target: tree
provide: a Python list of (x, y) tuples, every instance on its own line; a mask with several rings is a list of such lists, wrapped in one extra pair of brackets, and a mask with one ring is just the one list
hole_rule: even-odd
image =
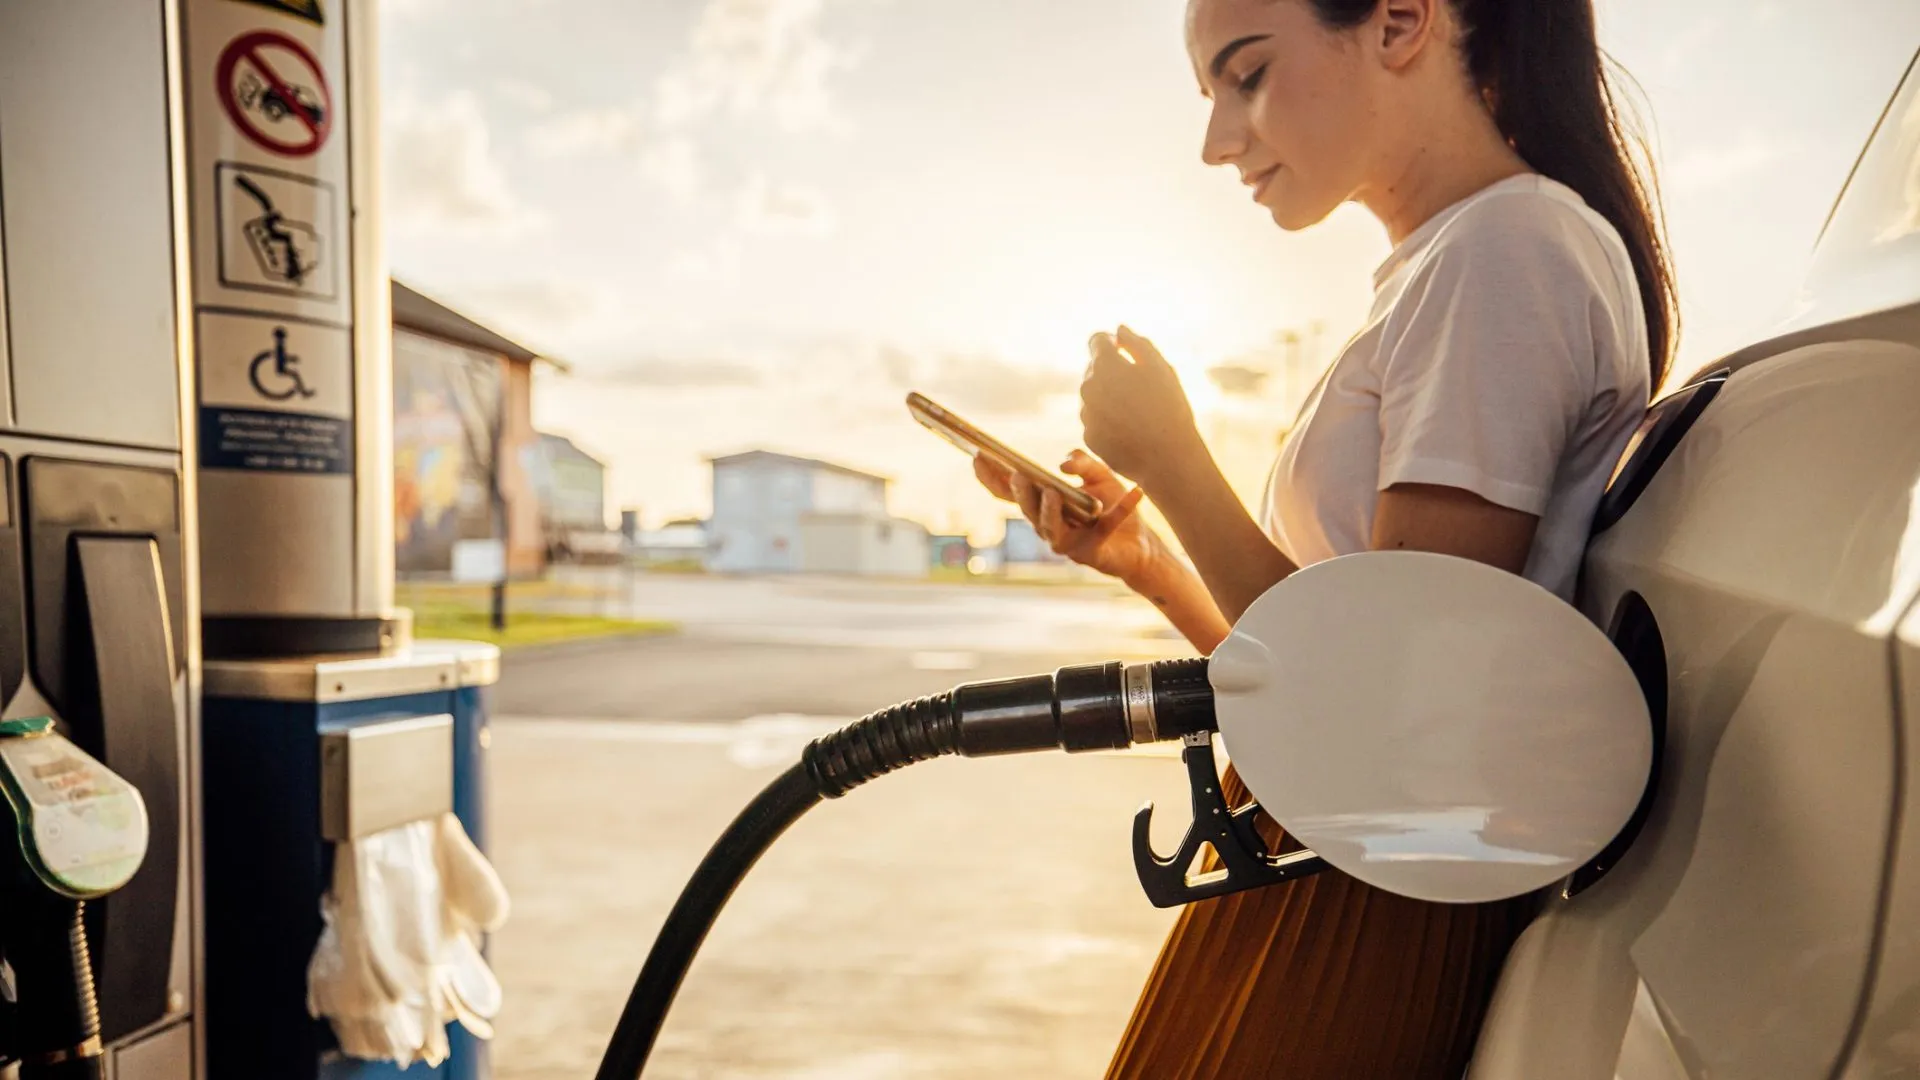
[(462, 349), (462, 355), (452, 363), (448, 383), (455, 394), (465, 436), (467, 457), (484, 475), (488, 497), (490, 538), (500, 542), (502, 555), (499, 572), (491, 587), (490, 624), (495, 631), (504, 631), (507, 625), (507, 507), (501, 469), (505, 422), (504, 360), (496, 357), (481, 358)]

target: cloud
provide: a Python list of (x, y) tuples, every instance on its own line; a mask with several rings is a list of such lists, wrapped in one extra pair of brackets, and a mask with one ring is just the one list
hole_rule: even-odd
[(787, 235), (826, 236), (833, 232), (836, 224), (831, 208), (823, 195), (816, 191), (789, 185), (773, 186), (762, 176), (755, 176), (743, 188), (738, 199), (735, 226), (741, 233), (749, 235)]
[(898, 389), (920, 391), (961, 413), (1021, 415), (1040, 413), (1048, 396), (1072, 393), (1079, 381), (1073, 373), (1013, 363), (995, 356), (954, 354), (916, 355), (895, 347), (883, 347), (877, 356), (882, 369)]
[(764, 382), (765, 374), (760, 368), (742, 361), (725, 359), (682, 359), (654, 357), (614, 365), (595, 376), (597, 381), (625, 386), (638, 386), (654, 388), (706, 388), (758, 386)]
[(608, 298), (603, 290), (591, 284), (540, 279), (515, 280), (446, 288), (445, 294), (481, 322), (498, 326), (509, 332), (521, 332), (539, 341), (554, 341), (590, 321), (608, 308)]
[(1227, 396), (1259, 397), (1272, 373), (1258, 368), (1237, 364), (1223, 364), (1210, 368), (1207, 372), (1209, 379)]
[[(650, 99), (628, 104), (574, 109), (551, 115), (527, 134), (528, 146), (539, 157), (557, 159), (596, 154), (633, 157), (641, 178), (679, 203), (692, 204), (711, 183), (704, 144), (723, 123), (767, 121), (785, 133), (846, 132), (850, 127), (833, 100), (830, 84), (833, 74), (854, 64), (858, 53), (829, 41), (822, 28), (829, 5), (850, 0), (705, 0), (691, 30), (686, 50), (657, 77)], [(762, 179), (751, 179), (729, 226), (747, 233), (821, 235), (832, 232), (833, 218), (820, 196), (788, 187), (769, 188)], [(725, 265), (697, 254), (681, 258), (682, 276), (711, 277)], [(501, 84), (500, 94), (546, 107), (552, 100), (526, 84)]]
[(530, 148), (541, 157), (561, 158), (590, 153), (633, 154), (638, 152), (642, 144), (642, 111), (639, 107), (614, 106), (579, 109), (555, 115), (530, 130), (527, 137)]
[(1796, 141), (1754, 131), (1749, 131), (1738, 138), (1689, 153), (1667, 169), (1663, 182), (1669, 191), (1690, 195), (1713, 191), (1736, 179), (1794, 156), (1802, 149)]
[(692, 140), (682, 136), (674, 136), (649, 144), (639, 155), (639, 174), (680, 203), (690, 202), (700, 194), (703, 171), (699, 152)]
[(405, 93), (394, 94), (387, 102), (383, 133), (385, 140), (386, 217), (398, 231), (497, 236), (514, 235), (534, 226), (540, 219), (513, 193), (502, 162), (493, 153), (491, 135), (477, 97), (464, 90), (430, 103)]
[(445, 6), (445, 0), (383, 0), (379, 8), (381, 16), (402, 19), (415, 19), (422, 18), (435, 12)]
[(1696, 17), (1683, 27), (1673, 29), (1657, 59), (1658, 70), (1667, 75), (1678, 74), (1695, 61), (1701, 51), (1711, 46), (1724, 36), (1725, 19), (1717, 14), (1704, 14)]
[(680, 251), (668, 260), (667, 269), (669, 278), (673, 281), (712, 284), (726, 284), (738, 281), (743, 265), (741, 242), (736, 234), (725, 231), (706, 246)]
[(661, 75), (656, 84), (655, 118), (665, 129), (681, 130), (722, 112), (738, 118), (767, 116), (787, 132), (846, 130), (846, 122), (835, 107), (828, 85), (833, 72), (852, 66), (857, 54), (827, 40), (821, 27), (828, 0), (708, 0), (693, 28), (688, 55)]
[(495, 83), (493, 89), (499, 97), (532, 113), (545, 113), (554, 106), (553, 94), (544, 87), (526, 80), (511, 78), (504, 78)]

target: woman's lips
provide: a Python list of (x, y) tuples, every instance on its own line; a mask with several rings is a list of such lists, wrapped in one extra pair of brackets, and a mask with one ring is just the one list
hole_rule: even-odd
[(1252, 199), (1258, 203), (1264, 196), (1266, 189), (1282, 167), (1277, 165), (1250, 177), (1246, 181), (1252, 188)]

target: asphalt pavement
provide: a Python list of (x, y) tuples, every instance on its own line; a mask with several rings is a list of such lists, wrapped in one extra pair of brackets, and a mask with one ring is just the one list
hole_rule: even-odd
[[(508, 655), (492, 705), (491, 850), (515, 905), (490, 954), (508, 995), (493, 1054), (499, 1080), (589, 1077), (665, 911), (723, 825), (815, 735), (876, 708), (971, 680), (1019, 675), (1110, 657), (1181, 655), (1180, 644), (1155, 628), (1152, 609), (1100, 590), (908, 585), (843, 580), (619, 579), (626, 592), (560, 601), (681, 623), (678, 635), (550, 647)], [(1147, 798), (1169, 808), (1155, 820), (1161, 847), (1171, 847), (1184, 824), (1186, 788), (1177, 758), (1160, 754), (1042, 755), (923, 763), (816, 808), (776, 844), (727, 906), (686, 982), (646, 1076), (668, 1080), (1099, 1077), (1173, 915), (1150, 907), (1134, 880), (1128, 843), (1131, 813)]]

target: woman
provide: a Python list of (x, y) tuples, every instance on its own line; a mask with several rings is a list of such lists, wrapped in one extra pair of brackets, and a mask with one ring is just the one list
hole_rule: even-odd
[[(1418, 549), (1474, 558), (1525, 576), (1570, 599), (1597, 498), (1666, 366), (1673, 342), (1673, 288), (1648, 191), (1634, 170), (1602, 73), (1590, 0), (1191, 0), (1187, 42), (1202, 91), (1213, 101), (1203, 160), (1237, 168), (1259, 204), (1289, 231), (1318, 222), (1344, 201), (1358, 201), (1384, 224), (1395, 250), (1376, 273), (1373, 313), (1308, 399), (1281, 449), (1259, 521), (1248, 515), (1206, 451), (1175, 373), (1148, 341), (1126, 329), (1096, 336), (1082, 392), (1086, 446), (1063, 465), (1112, 510), (1089, 528), (1065, 523), (1057, 499), (981, 460), (975, 468), (988, 488), (1018, 504), (1056, 551), (1119, 578), (1158, 606), (1198, 649), (1210, 652), (1253, 600), (1300, 565), (1364, 549)], [(1528, 900), (1477, 906), (1430, 905), (1379, 892), (1334, 872), (1189, 906), (1170, 936), (1110, 1068), (1109, 1077), (1459, 1078), (1505, 954), (1534, 909)], [(1131, 511), (1141, 492), (1160, 509), (1191, 561), (1189, 568)]]

